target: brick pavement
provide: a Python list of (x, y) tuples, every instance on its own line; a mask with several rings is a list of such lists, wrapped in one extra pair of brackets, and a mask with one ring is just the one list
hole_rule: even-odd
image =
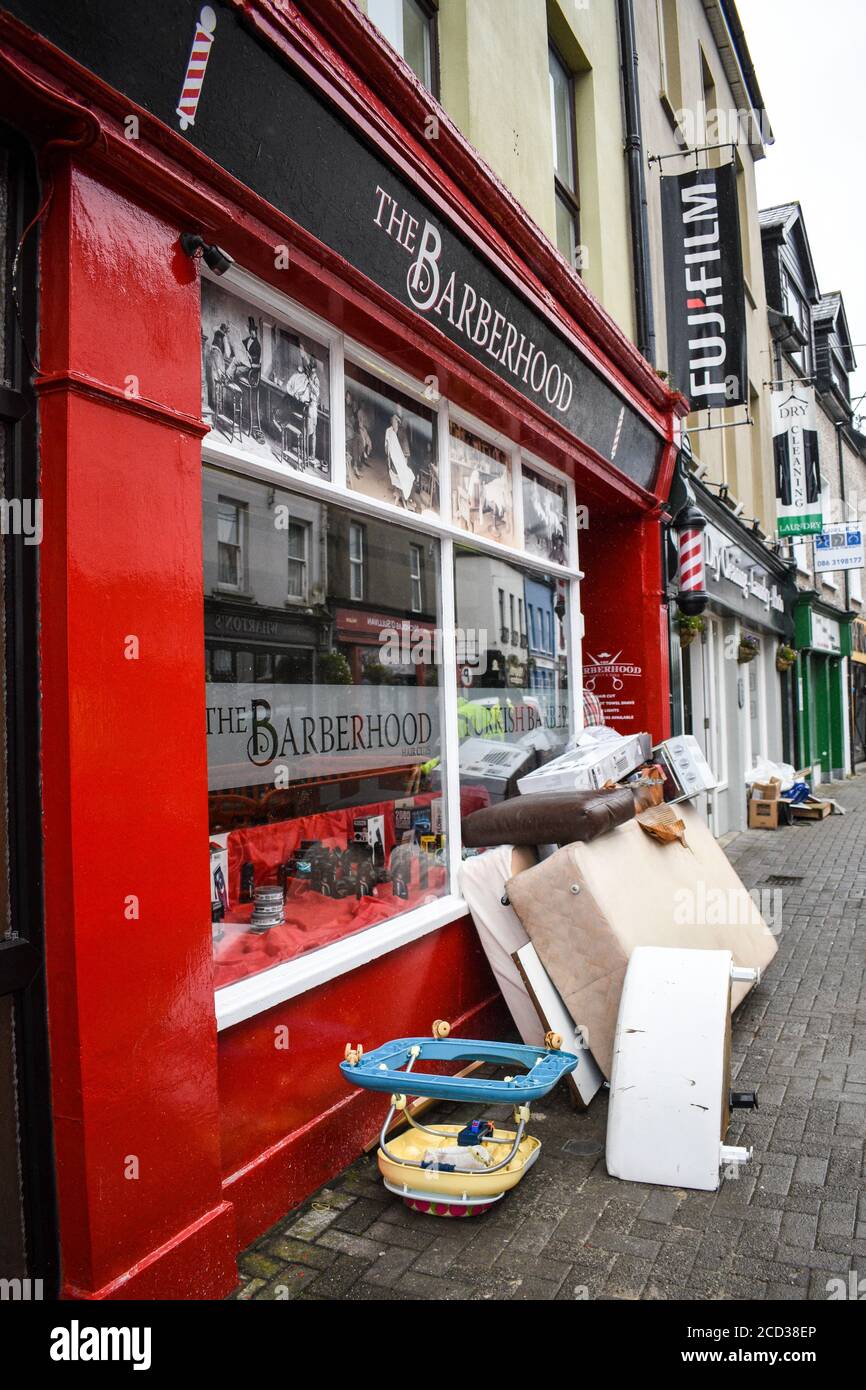
[(754, 1161), (714, 1194), (623, 1183), (607, 1176), (603, 1155), (607, 1102), (602, 1093), (584, 1116), (573, 1112), (561, 1087), (533, 1110), (531, 1130), (544, 1142), (540, 1162), (497, 1208), (477, 1220), (451, 1221), (412, 1213), (383, 1189), (373, 1155), (360, 1160), (264, 1235), (240, 1257), (241, 1285), (233, 1296), (240, 1299), (471, 1300), (677, 1299), (827, 1299), (827, 1281), (857, 1269), (866, 1280), (866, 822), (866, 774), (831, 789), (848, 814), (815, 824), (741, 834), (726, 849), (748, 889), (777, 889), (782, 893), (780, 951), (763, 982), (734, 1016), (732, 1069), (738, 1089), (759, 1089), (759, 1112), (736, 1112), (728, 1141), (754, 1144)]

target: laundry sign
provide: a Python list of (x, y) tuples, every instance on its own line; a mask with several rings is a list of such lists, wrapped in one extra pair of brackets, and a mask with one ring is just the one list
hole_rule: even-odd
[(729, 407), (747, 402), (747, 368), (744, 287), (735, 168), (732, 164), (714, 169), (695, 169), (680, 175), (663, 177), (661, 184), (669, 374), (674, 385), (688, 397), (693, 410)]
[(823, 531), (814, 536), (814, 572), (821, 573), (859, 569), (864, 568), (864, 548), (863, 531), (859, 524), (840, 523), (826, 525)]
[(793, 380), (771, 394), (778, 534), (782, 536), (816, 535), (822, 531), (821, 495), (815, 398), (813, 388)]

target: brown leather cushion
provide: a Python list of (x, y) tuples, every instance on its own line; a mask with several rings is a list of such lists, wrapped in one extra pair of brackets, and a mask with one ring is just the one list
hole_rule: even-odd
[(541, 793), (518, 796), (478, 810), (462, 818), (463, 845), (473, 848), (504, 844), (519, 845), (569, 844), (578, 841), (590, 841), (633, 818), (635, 814), (634, 796), (628, 787), (598, 791)]

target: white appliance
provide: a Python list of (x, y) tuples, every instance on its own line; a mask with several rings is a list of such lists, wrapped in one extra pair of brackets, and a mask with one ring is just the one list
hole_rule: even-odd
[(653, 750), (653, 756), (661, 763), (671, 787), (666, 787), (666, 800), (685, 800), (716, 788), (717, 780), (696, 738), (691, 735), (680, 735), (664, 741)]
[(751, 1159), (752, 1150), (724, 1144), (730, 1103), (730, 981), (759, 981), (759, 970), (733, 966), (731, 951), (647, 946), (632, 950), (622, 990), (614, 1044), (606, 1145), (606, 1165), (610, 1175), (629, 1181), (711, 1191), (719, 1189), (721, 1171), (733, 1175), (736, 1166)]
[(597, 790), (609, 781), (620, 781), (651, 756), (651, 737), (646, 733), (623, 736), (607, 726), (591, 726), (579, 735), (574, 747), (518, 780), (517, 784), (521, 793), (530, 793), (581, 790)]

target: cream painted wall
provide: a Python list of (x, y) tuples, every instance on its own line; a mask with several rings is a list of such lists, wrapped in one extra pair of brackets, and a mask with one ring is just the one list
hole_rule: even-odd
[[(615, 0), (439, 0), (441, 102), (460, 129), (551, 240), (556, 229), (547, 60), (548, 27), (575, 79), (581, 234), (585, 250), (584, 281), (629, 336), (634, 337), (634, 284), (631, 257), (628, 178), (624, 152), (618, 28)], [(776, 531), (769, 393), (762, 384), (772, 376), (753, 157), (745, 142), (739, 148), (745, 197), (748, 361), (755, 425), (692, 434), (694, 448), (712, 481), (727, 483), (749, 517), (757, 517), (768, 535)], [(725, 111), (736, 107), (701, 0), (676, 0), (681, 81), (678, 104), (696, 111), (703, 95), (702, 54), (713, 78), (716, 105)], [(677, 151), (671, 103), (663, 99), (656, 0), (635, 0), (645, 154)], [(666, 368), (665, 304), (658, 165), (648, 166), (647, 184), (658, 367)], [(744, 418), (743, 408), (713, 415), (714, 424)], [(689, 422), (693, 427), (707, 423), (705, 414)], [(686, 167), (673, 161), (665, 166), (672, 171)]]
[[(746, 301), (749, 379), (756, 396), (753, 425), (711, 432), (694, 432), (690, 435), (696, 456), (707, 466), (710, 481), (727, 483), (744, 508), (745, 516), (758, 518), (767, 534), (775, 534), (775, 505), (769, 391), (762, 386), (772, 375), (753, 155), (744, 141), (739, 147), (745, 196), (744, 264), (747, 270)], [(677, 7), (682, 107), (696, 114), (704, 93), (701, 53), (713, 79), (716, 106), (724, 111), (735, 110), (738, 104), (729, 86), (701, 0), (678, 0)], [(662, 93), (660, 38), (655, 0), (643, 0), (635, 5), (640, 66), (641, 96), (644, 143), (647, 154), (667, 154), (678, 150), (671, 104)], [(658, 364), (667, 367), (665, 308), (659, 165), (650, 165), (647, 184)], [(713, 411), (713, 424), (744, 419), (744, 409), (740, 407), (723, 412)], [(665, 172), (682, 172), (690, 166), (685, 160), (665, 161)], [(708, 423), (705, 412), (686, 421), (693, 430)]]
[[(442, 104), (456, 125), (549, 238), (555, 240), (555, 202), (548, 74), (548, 6), (545, 0), (439, 0), (440, 93)], [(550, 0), (552, 32), (567, 64), (574, 73), (582, 243), (585, 247), (583, 280), (630, 337), (634, 327), (627, 174), (624, 155), (616, 7), (612, 0)]]

